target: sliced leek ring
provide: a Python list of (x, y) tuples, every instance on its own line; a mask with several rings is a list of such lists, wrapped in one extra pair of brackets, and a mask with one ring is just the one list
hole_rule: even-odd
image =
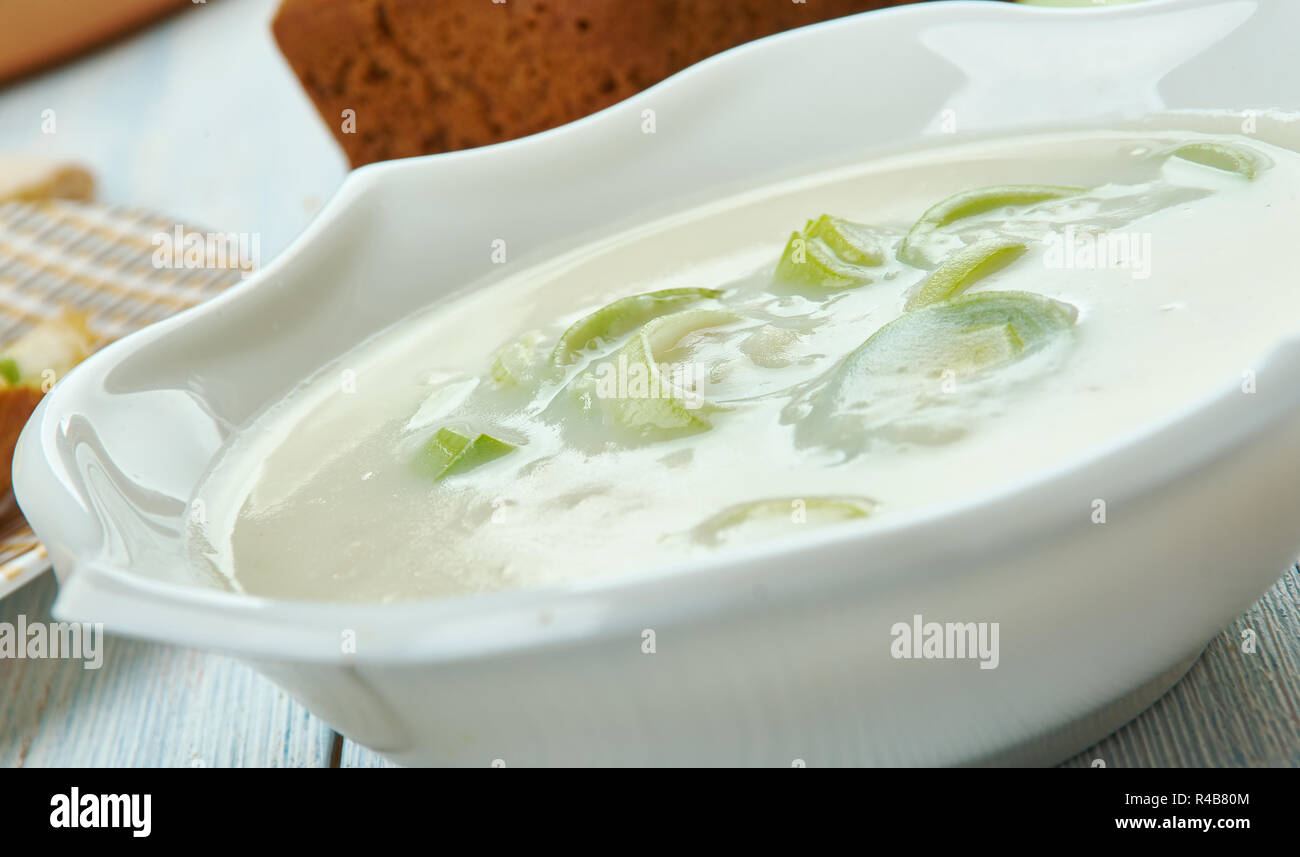
[[(655, 319), (644, 325), (616, 354), (588, 369), (575, 389), (588, 407), (597, 407), (617, 426), (643, 434), (681, 430), (697, 431), (711, 428), (709, 415), (719, 408), (700, 397), (699, 392), (664, 374), (660, 358), (690, 333), (735, 322), (740, 317), (728, 311), (699, 309), (676, 313)], [(630, 383), (627, 377), (630, 373), (634, 376)]]
[(560, 337), (551, 355), (551, 363), (556, 367), (563, 367), (572, 363), (594, 342), (613, 342), (656, 318), (675, 313), (696, 302), (720, 297), (723, 291), (713, 289), (685, 287), (657, 291), (628, 297), (616, 300), (581, 318), (568, 327)]
[(823, 388), (813, 394), (808, 410), (795, 427), (799, 445), (836, 448), (852, 456), (878, 440), (886, 441), (932, 443), (959, 436), (970, 411), (966, 406), (990, 384), (1019, 383), (1051, 370), (1056, 358), (1051, 355), (1039, 364), (1020, 365), (1032, 355), (1058, 346), (1072, 334), (1078, 311), (1072, 306), (1034, 293), (989, 291), (962, 295), (914, 310), (883, 326), (843, 360)]
[(875, 238), (861, 224), (824, 214), (815, 220), (809, 220), (804, 229), (791, 234), (776, 269), (776, 278), (782, 282), (821, 289), (837, 289), (857, 287), (871, 282), (873, 278), (870, 268), (880, 266), (884, 261), (884, 252)]
[(747, 524), (761, 523), (774, 524), (784, 519), (793, 525), (807, 523), (822, 524), (870, 517), (878, 506), (877, 501), (864, 497), (842, 496), (800, 497), (771, 498), (733, 505), (712, 516), (693, 528), (692, 533), (698, 540), (712, 544), (723, 541), (738, 529)]
[(921, 285), (919, 289), (906, 303), (905, 310), (909, 311), (948, 299), (966, 290), (978, 280), (999, 270), (1022, 256), (1028, 249), (1025, 244), (1007, 239), (993, 239), (969, 246), (943, 262)]
[(1031, 205), (1050, 200), (1066, 198), (1087, 192), (1087, 188), (1066, 186), (1020, 185), (1006, 185), (979, 188), (957, 194), (937, 203), (927, 210), (906, 235), (898, 252), (899, 260), (915, 267), (927, 268), (935, 264), (924, 247), (927, 238), (938, 230), (960, 220), (1002, 208)]
[(1242, 149), (1222, 144), (1206, 142), (1198, 142), (1181, 146), (1172, 152), (1171, 156), (1223, 171), (1238, 174), (1249, 180), (1254, 178), (1256, 171), (1256, 158)]
[(909, 312), (879, 329), (843, 361), (832, 384), (836, 387), (870, 380), (874, 377), (916, 373), (929, 374), (950, 370), (963, 374), (993, 368), (1070, 331), (1078, 317), (1075, 306), (1030, 292), (990, 291), (963, 295)]

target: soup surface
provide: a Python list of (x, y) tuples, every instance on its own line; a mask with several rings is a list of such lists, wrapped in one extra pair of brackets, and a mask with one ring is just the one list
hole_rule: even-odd
[[(1005, 486), (1153, 420), (1248, 372), (1269, 347), (1297, 328), (1300, 304), (1290, 252), (1300, 214), (1300, 155), (1252, 137), (1194, 133), (1096, 131), (1000, 139), (885, 158), (767, 187), (684, 212), (551, 259), (441, 303), (351, 352), (236, 435), (200, 489), (210, 520), (191, 534), (191, 555), (240, 590), (266, 596), (357, 601), (409, 600), (573, 580), (655, 565), (820, 526), (870, 525), (896, 512)], [(1093, 498), (1078, 498), (1085, 521)]]

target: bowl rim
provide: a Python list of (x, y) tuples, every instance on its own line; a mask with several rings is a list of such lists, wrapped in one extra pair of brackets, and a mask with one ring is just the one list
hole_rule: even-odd
[[(675, 623), (741, 609), (735, 596), (737, 584), (824, 591), (829, 582), (814, 575), (778, 577), (774, 569), (823, 551), (901, 546), (910, 560), (873, 569), (872, 585), (887, 586), (921, 572), (936, 580), (958, 572), (956, 564), (923, 561), (941, 555), (960, 556), (995, 531), (1005, 543), (1026, 544), (1067, 524), (1061, 505), (1041, 501), (1067, 484), (1086, 484), (1103, 468), (1120, 474), (1107, 498), (1132, 499), (1155, 490), (1165, 481), (1230, 453), (1300, 406), (1300, 332), (1273, 345), (1258, 364), (1258, 377), (1297, 391), (1287, 397), (1257, 397), (1268, 404), (1243, 413), (1237, 384), (1225, 383), (1154, 422), (1139, 425), (1099, 445), (1058, 460), (1055, 465), (993, 489), (864, 521), (614, 575), (528, 588), (388, 604), (270, 598), (148, 578), (124, 569), (73, 556), (55, 611), (71, 619), (96, 613), (124, 616), (144, 602), (183, 614), (220, 618), (229, 624), (184, 628), (162, 621), (127, 623), (131, 635), (278, 660), (399, 663), (460, 659), (627, 633), (628, 621), (613, 621), (612, 614), (632, 601), (638, 614), (671, 614)], [(640, 107), (634, 97), (569, 124), (526, 137), (474, 149), (366, 165), (352, 172), (310, 225), (265, 268), (210, 301), (121, 339), (91, 356), (44, 399), (22, 433), (18, 452), (24, 462), (44, 462), (45, 478), (60, 483), (45, 447), (54, 444), (61, 413), (74, 412), (77, 396), (124, 359), (161, 336), (242, 300), (297, 261), (336, 217), (393, 176), (435, 161), (442, 164), (498, 158), (541, 141), (582, 134)], [(863, 21), (912, 17), (937, 21), (953, 7), (1007, 20), (1028, 16), (1146, 17), (1176, 10), (1233, 3), (1240, 0), (1159, 0), (1093, 8), (1033, 6), (984, 0), (941, 0), (845, 16), (759, 39), (720, 53), (656, 83), (641, 95), (688, 88), (701, 69), (750, 61), (780, 42), (815, 39), (829, 29), (864, 26)], [(339, 651), (337, 630), (355, 627), (386, 630), (350, 655)], [(24, 477), (15, 492), (36, 507), (44, 502)], [(232, 643), (232, 630), (249, 632)]]

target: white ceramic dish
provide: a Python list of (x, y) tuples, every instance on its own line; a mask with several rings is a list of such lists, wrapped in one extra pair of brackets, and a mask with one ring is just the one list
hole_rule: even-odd
[[(1013, 490), (702, 562), (575, 585), (394, 606), (293, 603), (238, 596), (193, 582), (180, 549), (192, 491), (225, 437), (314, 369), (438, 295), (491, 274), (491, 241), (505, 238), (512, 261), (753, 181), (945, 138), (944, 121), (955, 119), (959, 136), (1068, 124), (1096, 127), (1163, 113), (1300, 106), (1300, 67), (1281, 62), (1300, 26), (1300, 5), (1266, 0), (1154, 0), (1134, 6), (1069, 11), (979, 2), (930, 3), (842, 19), (763, 40), (715, 57), (609, 110), (549, 133), (488, 148), (361, 168), (299, 241), (258, 275), (208, 304), (127, 338), (95, 356), (57, 386), (25, 429), (15, 463), (15, 488), (26, 515), (48, 548), (61, 583), (57, 614), (127, 634), (232, 653), (253, 663), (345, 734), (402, 762), (448, 764), (931, 764), (1057, 760), (1094, 742), (1167, 688), (1213, 634), (1268, 587), (1300, 547), (1300, 339), (1260, 344), (1256, 396), (1232, 388)], [(970, 660), (902, 661), (890, 657), (890, 627), (919, 613), (939, 621), (999, 621), (1000, 666), (982, 671)], [(1107, 499), (1108, 523), (1092, 524), (1092, 499)], [(656, 134), (643, 134), (644, 110), (654, 110)], [(1282, 134), (1284, 119), (1258, 118)]]

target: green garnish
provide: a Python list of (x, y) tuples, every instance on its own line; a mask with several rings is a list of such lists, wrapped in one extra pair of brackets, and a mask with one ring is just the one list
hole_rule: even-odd
[[(661, 367), (661, 357), (690, 333), (738, 321), (739, 317), (727, 311), (699, 309), (682, 312), (655, 319), (645, 325), (617, 352), (585, 373), (574, 389), (589, 408), (597, 405), (616, 425), (643, 433), (653, 430), (703, 430), (712, 427), (706, 415), (716, 408), (702, 398), (694, 387), (695, 378), (685, 379), (666, 376)], [(684, 363), (681, 368), (693, 368)]]
[(776, 279), (797, 285), (836, 289), (857, 287), (872, 282), (872, 273), (867, 269), (881, 265), (885, 255), (874, 235), (860, 224), (823, 214), (817, 219), (808, 221), (804, 229), (791, 234), (776, 270)]
[(832, 385), (841, 387), (884, 375), (913, 374), (936, 374), (949, 369), (961, 374), (993, 368), (1070, 330), (1078, 316), (1076, 307), (1035, 293), (1006, 291), (963, 295), (910, 312), (883, 326), (845, 359)]
[[(977, 395), (983, 384), (1005, 377), (1017, 382), (1031, 376), (1024, 373), (1006, 376), (991, 374), (1022, 360), (1071, 334), (1078, 312), (1073, 306), (1031, 292), (977, 292), (916, 309), (883, 326), (844, 359), (823, 389), (814, 398), (809, 413), (795, 429), (801, 443), (840, 447), (850, 454), (860, 449), (875, 435), (909, 441), (934, 442), (962, 431), (968, 414), (966, 394)], [(1043, 371), (1050, 363), (1030, 371)]]
[(1216, 169), (1239, 174), (1249, 180), (1254, 178), (1256, 169), (1255, 158), (1242, 149), (1215, 143), (1199, 142), (1182, 146), (1172, 152), (1172, 156)]
[(926, 238), (936, 231), (959, 220), (1007, 207), (1031, 205), (1049, 200), (1065, 198), (1087, 192), (1087, 188), (1063, 186), (1007, 185), (980, 188), (960, 193), (937, 203), (925, 212), (904, 238), (897, 255), (900, 260), (915, 267), (929, 267), (935, 263), (922, 247)]
[(919, 290), (905, 305), (905, 310), (909, 311), (945, 300), (968, 289), (974, 282), (999, 270), (1027, 252), (1027, 246), (1019, 242), (1003, 239), (994, 239), (966, 247), (942, 263), (922, 284)]
[(816, 524), (865, 518), (874, 512), (878, 504), (873, 500), (861, 497), (789, 497), (768, 499), (734, 505), (711, 517), (695, 527), (692, 532), (702, 541), (715, 544), (723, 539), (728, 532), (747, 523), (758, 522), (776, 523), (783, 518), (792, 524), (811, 522)]
[(0, 360), (0, 376), (11, 385), (18, 385), (21, 380), (21, 371), (16, 361), (11, 357), (2, 357)]
[(479, 434), (472, 439), (449, 428), (441, 428), (423, 447), (419, 456), (419, 467), (436, 481), (448, 476), (464, 472), (501, 457), (515, 450), (515, 446), (486, 434)]
[(616, 300), (581, 318), (569, 327), (560, 337), (551, 355), (551, 363), (557, 367), (563, 367), (571, 363), (594, 342), (611, 342), (635, 330), (653, 319), (676, 312), (697, 301), (718, 298), (723, 294), (721, 290), (687, 287), (656, 291)]

